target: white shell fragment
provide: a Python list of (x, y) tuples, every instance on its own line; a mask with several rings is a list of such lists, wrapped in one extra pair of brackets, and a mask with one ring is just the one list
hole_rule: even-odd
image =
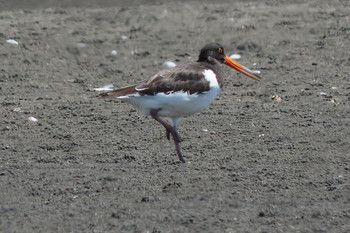
[(174, 62), (170, 61), (165, 61), (163, 64), (165, 67), (170, 68), (176, 67), (176, 64)]
[(80, 42), (76, 44), (77, 47), (82, 48), (86, 47), (87, 45), (84, 43)]
[(123, 35), (122, 34), (121, 39), (125, 40), (129, 38), (125, 35)]
[(6, 39), (6, 42), (11, 44), (18, 45), (19, 44), (16, 40), (12, 39), (8, 39), (7, 41)]
[(230, 58), (234, 60), (237, 60), (241, 58), (241, 55), (239, 54), (234, 54), (230, 55)]
[(273, 100), (277, 102), (282, 102), (282, 98), (278, 95), (274, 95), (270, 98)]
[(32, 117), (30, 117), (27, 119), (33, 122), (37, 122), (39, 120), (36, 118), (31, 116)]
[(339, 100), (336, 98), (334, 98), (329, 101), (332, 103), (338, 105), (339, 104)]
[(112, 50), (110, 53), (111, 55), (116, 56), (117, 55), (117, 51), (116, 50)]
[(262, 72), (259, 70), (252, 70), (252, 72), (256, 74), (260, 74)]
[(323, 92), (319, 92), (319, 95), (327, 95), (327, 93)]
[(94, 88), (95, 91), (109, 91), (113, 90), (114, 86), (113, 84), (109, 84), (107, 85), (106, 85), (100, 88)]
[(20, 107), (17, 107), (11, 110), (14, 112), (21, 112), (22, 111)]

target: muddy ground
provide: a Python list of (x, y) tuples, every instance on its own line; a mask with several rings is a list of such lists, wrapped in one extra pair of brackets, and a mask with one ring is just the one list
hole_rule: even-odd
[[(0, 15), (0, 160), (0, 232), (350, 232), (350, 226), (350, 19), (350, 4), (347, 0), (299, 1), (259, 1), (162, 3), (143, 1), (139, 4), (121, 4), (105, 1), (77, 8), (79, 0), (73, 4), (50, 6), (48, 1), (29, 7), (19, 1), (4, 3)], [(141, 116), (129, 105), (112, 100), (97, 99), (94, 88), (110, 84), (120, 87), (137, 82), (161, 69), (165, 60), (180, 64), (195, 60), (201, 47), (212, 40), (224, 45), (226, 54), (238, 53), (242, 56), (239, 62), (253, 69), (261, 71), (262, 81), (257, 83), (226, 67), (225, 87), (208, 110), (196, 115), (183, 118), (179, 125), (186, 164), (179, 163), (173, 144), (164, 137), (164, 129), (152, 119)], [(17, 41), (19, 45), (8, 43), (8, 38)]]

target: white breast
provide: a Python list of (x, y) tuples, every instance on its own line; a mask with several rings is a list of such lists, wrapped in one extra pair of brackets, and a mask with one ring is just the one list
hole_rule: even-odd
[(211, 70), (204, 70), (203, 74), (205, 78), (209, 81), (209, 85), (210, 89), (209, 91), (198, 94), (197, 93), (191, 94), (181, 91), (169, 93), (159, 93), (155, 95), (144, 95), (142, 96), (138, 94), (130, 95), (120, 97), (118, 98), (122, 100), (135, 106), (137, 110), (146, 115), (149, 115), (151, 109), (161, 109), (158, 116), (171, 117), (179, 117), (196, 113), (201, 111), (208, 107), (215, 98), (220, 91), (220, 87), (217, 81), (215, 73)]

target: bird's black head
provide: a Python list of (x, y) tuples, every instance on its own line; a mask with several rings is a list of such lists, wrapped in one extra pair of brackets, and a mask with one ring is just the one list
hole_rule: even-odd
[(212, 42), (204, 46), (201, 50), (198, 60), (198, 62), (207, 62), (213, 64), (218, 63), (216, 62), (222, 63), (232, 68), (249, 77), (253, 79), (258, 81), (260, 80), (260, 76), (259, 75), (233, 60), (225, 55), (224, 52), (223, 46), (218, 43)]
[(209, 61), (209, 62), (213, 59), (217, 60), (218, 62), (223, 63), (225, 62), (225, 57), (224, 50), (223, 46), (218, 43), (214, 42), (211, 42), (206, 45), (201, 49), (200, 54), (198, 60), (198, 62)]

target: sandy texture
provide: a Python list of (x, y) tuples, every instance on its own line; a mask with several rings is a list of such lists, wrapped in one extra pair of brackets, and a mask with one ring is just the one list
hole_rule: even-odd
[[(53, 8), (23, 10), (17, 9), (0, 12), (0, 160), (0, 232), (350, 232), (350, 226), (350, 45), (350, 7), (348, 1), (314, 1), (291, 3), (287, 1), (220, 2), (213, 4), (196, 2), (123, 6), (97, 5), (87, 8)], [(201, 47), (209, 41), (217, 41), (224, 45), (226, 54), (239, 53), (242, 57), (239, 62), (253, 69), (260, 70), (263, 81), (255, 82), (226, 67), (225, 87), (208, 110), (196, 115), (183, 118), (179, 125), (186, 164), (179, 163), (173, 144), (165, 139), (163, 128), (150, 118), (140, 116), (131, 106), (112, 100), (97, 99), (93, 89), (111, 83), (118, 88), (136, 82), (161, 69), (165, 61), (173, 61), (178, 64), (195, 60)], [(17, 40), (18, 45), (7, 43), (8, 39)]]

